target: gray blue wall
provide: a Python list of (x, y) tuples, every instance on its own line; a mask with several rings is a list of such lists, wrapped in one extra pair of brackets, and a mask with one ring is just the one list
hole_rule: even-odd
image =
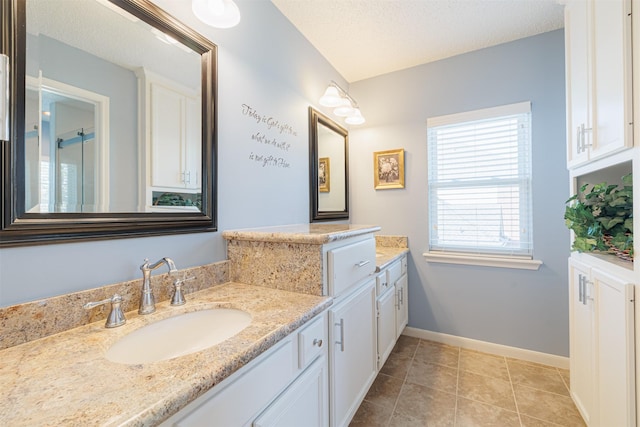
[[(569, 255), (569, 235), (563, 220), (564, 202), (568, 197), (569, 181), (566, 169), (565, 134), (564, 33), (560, 30), (354, 83), (349, 90), (361, 107), (368, 123), (350, 132), (350, 158), (352, 222), (380, 224), (383, 234), (408, 235), (411, 254), (409, 274), (409, 325), (417, 328), (564, 356), (568, 356), (568, 310), (567, 259)], [(512, 103), (530, 100), (532, 105), (533, 164), (534, 258), (544, 262), (539, 271), (427, 263), (421, 254), (428, 250), (427, 199), (426, 119), (431, 117)], [(405, 188), (396, 190), (373, 190), (372, 152), (396, 148), (405, 148)]]
[[(350, 89), (368, 121), (364, 127), (350, 129), (351, 223), (381, 224), (384, 234), (408, 234), (411, 252), (410, 269), (410, 326), (561, 355), (568, 354), (568, 329), (566, 275), (569, 236), (562, 224), (563, 205), (568, 189), (564, 149), (564, 100), (563, 35), (558, 31), (352, 84)], [(223, 31), (209, 28), (194, 19), (185, 1), (157, 0), (158, 4), (219, 45), (219, 97), (218, 220), (220, 230), (308, 222), (308, 149), (307, 106), (315, 106), (330, 79), (347, 88), (346, 82), (269, 1), (236, 0), (243, 14), (240, 25)], [(428, 117), (524, 100), (532, 100), (534, 127), (534, 199), (535, 255), (545, 263), (539, 272), (427, 264), (421, 254), (427, 249), (426, 222), (426, 121)], [(225, 243), (219, 232), (157, 237), (0, 249), (0, 307), (136, 278), (143, 259), (171, 256), (181, 268), (227, 259)], [(373, 191), (372, 152), (400, 147), (406, 150), (406, 189)], [(276, 134), (251, 119), (246, 107), (290, 126), (296, 134)], [(251, 136), (262, 131), (290, 145), (287, 150), (259, 144)], [(259, 156), (281, 158), (278, 166), (258, 161)]]

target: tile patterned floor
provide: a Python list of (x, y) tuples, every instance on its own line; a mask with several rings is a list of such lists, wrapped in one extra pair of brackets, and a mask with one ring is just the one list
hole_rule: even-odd
[(405, 336), (401, 336), (349, 426), (383, 427), (452, 426), (462, 427), (483, 426), (510, 427), (530, 427), (585, 426), (569, 395), (569, 371), (515, 359), (502, 357)]

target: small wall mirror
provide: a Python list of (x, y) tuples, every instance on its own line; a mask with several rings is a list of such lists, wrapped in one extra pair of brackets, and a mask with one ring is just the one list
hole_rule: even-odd
[(10, 139), (2, 151), (3, 177), (3, 214), (0, 245), (5, 246), (101, 238), (215, 230), (215, 168), (216, 46), (147, 0), (65, 0), (63, 7), (58, 0), (8, 0), (2, 2), (2, 52), (10, 57), (11, 92)]
[(326, 116), (313, 108), (309, 107), (310, 170), (310, 221), (314, 222), (330, 220), (349, 219), (348, 177), (348, 131)]

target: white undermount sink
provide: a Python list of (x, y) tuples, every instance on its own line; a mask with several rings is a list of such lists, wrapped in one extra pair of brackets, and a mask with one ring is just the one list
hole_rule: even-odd
[(112, 362), (128, 364), (139, 364), (160, 361), (182, 356), (203, 350), (219, 343), (235, 335), (247, 327), (251, 321), (251, 315), (245, 311), (227, 308), (215, 308), (185, 313), (149, 324), (126, 335), (113, 344), (107, 351), (105, 357)]

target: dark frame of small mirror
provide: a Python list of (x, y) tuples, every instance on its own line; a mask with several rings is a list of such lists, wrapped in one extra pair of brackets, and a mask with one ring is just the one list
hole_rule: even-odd
[(24, 165), (25, 117), (26, 0), (2, 0), (0, 7), (0, 21), (2, 28), (0, 35), (0, 52), (8, 56), (10, 64), (9, 101), (10, 141), (2, 141), (0, 149), (2, 213), (0, 233), (0, 247), (5, 247), (106, 239), (212, 231), (217, 231), (216, 163), (217, 155), (217, 46), (147, 0), (108, 0), (112, 3), (182, 43), (201, 55), (202, 123), (202, 204), (201, 212), (175, 213), (171, 212), (89, 213), (26, 213), (24, 205)]
[[(348, 131), (325, 115), (313, 108), (309, 106), (309, 146), (310, 152), (309, 156), (310, 160), (310, 222), (316, 222), (349, 219), (349, 215), (348, 154)], [(345, 179), (344, 198), (345, 210), (321, 210), (319, 203), (319, 146), (318, 125), (322, 125), (326, 127), (344, 138)]]

